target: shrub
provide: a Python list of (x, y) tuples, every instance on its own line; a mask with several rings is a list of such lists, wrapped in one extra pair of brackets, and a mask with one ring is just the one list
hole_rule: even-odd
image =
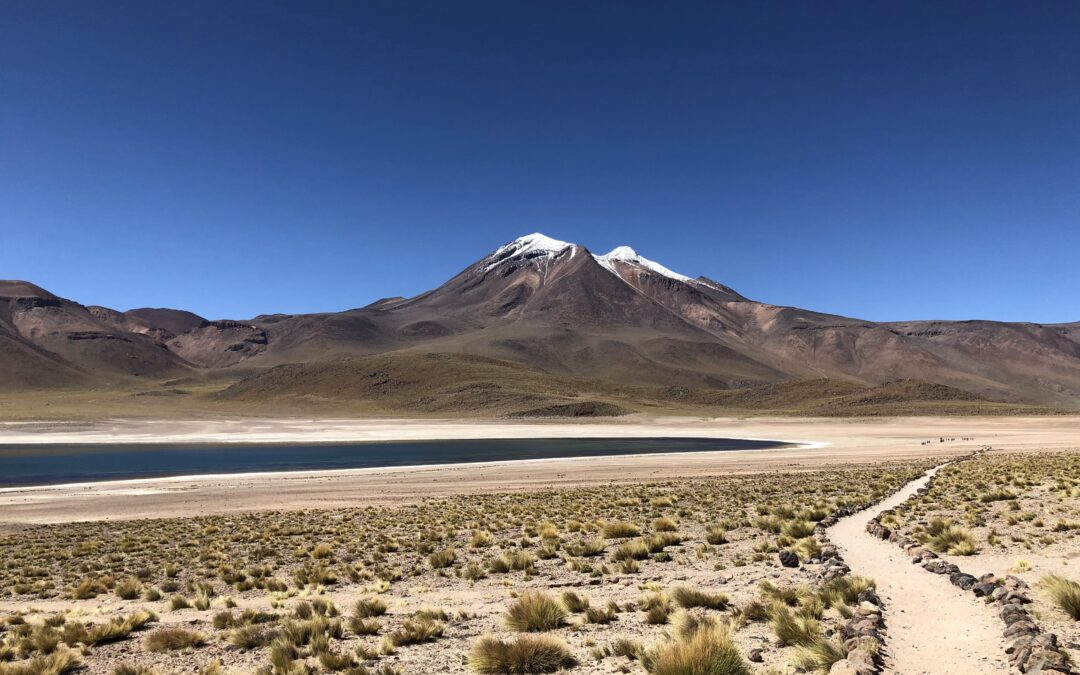
[(557, 628), (566, 623), (567, 611), (560, 603), (549, 596), (539, 592), (526, 592), (509, 608), (505, 620), (508, 628), (517, 632), (532, 632), (549, 630)]
[(155, 652), (176, 651), (200, 646), (205, 643), (205, 636), (201, 633), (178, 627), (161, 628), (147, 636), (144, 645), (148, 651)]
[(1080, 621), (1080, 583), (1055, 575), (1049, 575), (1040, 580), (1040, 586), (1060, 608), (1074, 620)]
[(519, 674), (548, 673), (575, 666), (577, 662), (563, 641), (551, 636), (543, 635), (521, 635), (510, 641), (505, 641), (489, 636), (483, 637), (475, 643), (469, 654), (469, 665), (478, 673), (495, 675), (500, 674), (515, 675)]

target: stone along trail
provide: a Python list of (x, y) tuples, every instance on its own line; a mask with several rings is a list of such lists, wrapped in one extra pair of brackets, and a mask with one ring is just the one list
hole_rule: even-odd
[(830, 538), (854, 573), (875, 579), (878, 592), (884, 600), (886, 625), (885, 672), (900, 675), (993, 675), (1010, 673), (1000, 623), (992, 608), (979, 603), (969, 594), (952, 585), (946, 575), (931, 574), (911, 562), (909, 557), (896, 544), (875, 538), (866, 532), (866, 525), (874, 516), (903, 502), (925, 486), (937, 467), (904, 487), (877, 506), (843, 519), (827, 531)]

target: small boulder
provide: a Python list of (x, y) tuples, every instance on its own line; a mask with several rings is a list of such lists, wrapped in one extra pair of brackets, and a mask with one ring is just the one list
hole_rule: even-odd
[(797, 555), (790, 550), (784, 549), (779, 552), (778, 557), (780, 562), (784, 567), (793, 568), (799, 567), (799, 559)]

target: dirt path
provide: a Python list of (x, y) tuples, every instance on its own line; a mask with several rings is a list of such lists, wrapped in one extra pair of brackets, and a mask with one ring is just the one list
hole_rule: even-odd
[(1001, 625), (990, 607), (981, 605), (970, 595), (951, 585), (946, 577), (932, 574), (915, 565), (897, 545), (871, 537), (864, 529), (869, 520), (879, 513), (903, 502), (925, 484), (937, 468), (906, 486), (876, 507), (842, 520), (827, 533), (855, 574), (873, 577), (884, 601), (887, 630), (886, 672), (901, 675), (982, 675), (1005, 674), (1010, 672), (1005, 656), (1005, 642), (1001, 635)]

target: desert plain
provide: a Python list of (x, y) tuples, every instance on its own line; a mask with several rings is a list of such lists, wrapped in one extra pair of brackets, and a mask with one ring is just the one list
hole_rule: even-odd
[[(912, 564), (897, 544), (872, 538), (864, 526), (881, 513), (894, 528), (938, 551), (963, 569), (1023, 581), (1041, 631), (1053, 633), (1066, 659), (1077, 653), (1078, 625), (1043, 583), (1046, 576), (1075, 581), (1080, 548), (1080, 420), (1074, 417), (776, 418), (628, 417), (602, 421), (235, 418), (188, 420), (15, 423), (0, 424), (0, 453), (37, 444), (96, 447), (106, 444), (194, 444), (334, 442), (418, 439), (711, 436), (779, 440), (791, 445), (772, 449), (324, 471), (195, 476), (0, 489), (0, 673), (179, 673), (429, 673), (788, 673), (805, 672), (1016, 673), (995, 608)], [(722, 670), (686, 670), (701, 653), (713, 654)]]

